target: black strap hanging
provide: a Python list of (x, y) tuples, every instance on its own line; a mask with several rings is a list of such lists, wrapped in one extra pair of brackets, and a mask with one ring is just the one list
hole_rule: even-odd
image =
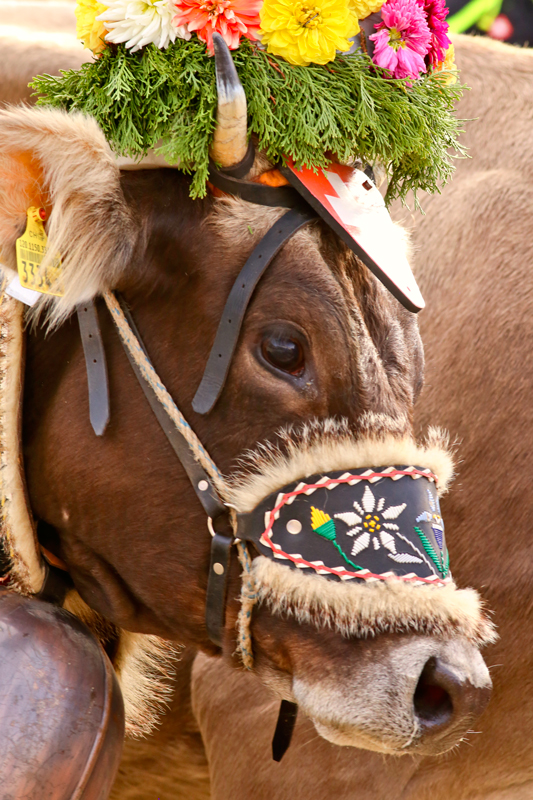
[(280, 707), (278, 718), (274, 735), (272, 742), (272, 758), (277, 762), (281, 761), (291, 742), (292, 737), (297, 718), (298, 708), (297, 704), (286, 700), (282, 700)]
[(110, 416), (109, 393), (108, 379), (105, 353), (96, 309), (93, 299), (77, 306), (77, 313), (85, 359), (88, 385), (90, 420), (94, 431), (97, 436), (102, 436), (107, 426)]

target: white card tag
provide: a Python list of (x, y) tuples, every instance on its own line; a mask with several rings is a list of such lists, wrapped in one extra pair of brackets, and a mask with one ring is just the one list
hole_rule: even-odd
[(42, 298), (42, 293), (23, 287), (20, 282), (18, 275), (6, 286), (5, 293), (28, 306), (32, 307), (41, 296)]

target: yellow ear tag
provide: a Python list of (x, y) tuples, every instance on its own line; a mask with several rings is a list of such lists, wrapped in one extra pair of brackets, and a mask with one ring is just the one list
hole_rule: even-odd
[(43, 273), (41, 265), (47, 250), (47, 236), (42, 222), (45, 217), (44, 209), (30, 207), (27, 212), (27, 226), (25, 232), (16, 242), (16, 254), (18, 274), (21, 285), (26, 288), (46, 294), (57, 296), (63, 296), (60, 286), (61, 268), (61, 259), (59, 253)]

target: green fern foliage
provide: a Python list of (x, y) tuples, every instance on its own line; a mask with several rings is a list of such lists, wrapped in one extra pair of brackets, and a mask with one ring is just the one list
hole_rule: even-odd
[[(298, 166), (326, 167), (334, 153), (342, 162), (355, 157), (371, 163), (379, 161), (388, 169), (390, 177), (387, 200), (405, 196), (411, 190), (438, 191), (453, 172), (453, 156), (464, 155), (457, 140), (459, 123), (453, 112), (462, 89), (430, 74), (414, 82), (390, 79), (360, 51), (345, 56), (339, 55), (329, 65), (291, 66), (282, 59), (271, 56), (245, 38), (232, 56), (247, 96), (249, 133), (257, 136), (258, 144), (274, 163), (290, 155)], [(121, 45), (110, 46), (95, 60), (58, 76), (40, 75), (31, 83), (41, 105), (82, 111), (95, 117), (117, 154), (139, 158), (156, 145), (171, 163), (180, 163), (181, 168), (192, 174), (191, 196), (204, 196), (208, 171), (208, 150), (215, 124), (216, 98), (214, 59), (206, 57), (204, 44), (196, 39), (176, 41), (163, 51), (151, 44), (134, 54)]]

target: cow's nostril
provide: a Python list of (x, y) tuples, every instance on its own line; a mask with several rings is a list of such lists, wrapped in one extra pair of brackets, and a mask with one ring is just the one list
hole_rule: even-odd
[(424, 667), (414, 693), (414, 708), (415, 714), (425, 729), (446, 726), (452, 718), (454, 710), (452, 698), (437, 668), (437, 662), (436, 658), (430, 658)]

